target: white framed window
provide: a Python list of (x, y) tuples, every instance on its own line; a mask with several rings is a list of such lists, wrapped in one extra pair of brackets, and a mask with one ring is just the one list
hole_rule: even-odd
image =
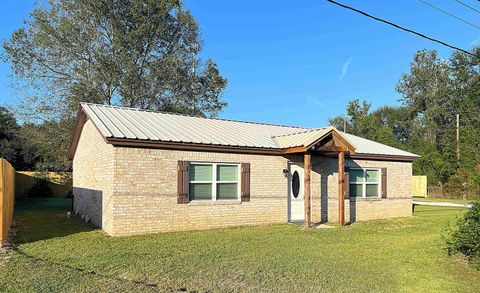
[(380, 180), (381, 170), (378, 168), (349, 168), (349, 175), (350, 197), (377, 198), (381, 196), (381, 187)]
[(220, 200), (233, 200), (240, 199), (240, 164), (228, 163), (190, 162), (189, 167), (189, 197), (190, 201), (195, 200), (211, 200), (215, 201)]

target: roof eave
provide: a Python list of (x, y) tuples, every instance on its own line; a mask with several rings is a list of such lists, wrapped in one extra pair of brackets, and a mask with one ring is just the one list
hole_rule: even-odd
[(359, 153), (354, 153), (356, 154), (351, 154), (349, 157), (353, 159), (363, 159), (372, 160), (391, 161), (412, 162), (417, 160), (421, 158), (420, 156), (411, 156), (399, 155), (379, 154)]
[(141, 147), (150, 148), (167, 149), (201, 151), (231, 152), (240, 153), (275, 155), (281, 155), (285, 149), (279, 148), (252, 147), (246, 146), (223, 145), (215, 144), (207, 144), (187, 142), (163, 141), (142, 140), (123, 138), (106, 138), (107, 143), (117, 146), (124, 147)]
[(84, 125), (88, 119), (88, 117), (84, 110), (83, 111), (82, 106), (80, 106), (79, 110), (78, 110), (76, 119), (73, 130), (73, 133), (70, 139), (70, 142), (68, 152), (68, 158), (69, 160), (73, 160), (78, 144), (82, 130)]
[(87, 121), (91, 119), (92, 123), (97, 130), (100, 135), (106, 143), (108, 143), (107, 138), (102, 132), (101, 130), (85, 109), (85, 103), (81, 103), (78, 111), (77, 116), (73, 130), (73, 133), (71, 138), (67, 158), (72, 161), (75, 155), (81, 134), (84, 126)]
[[(282, 155), (307, 151), (306, 147), (297, 147), (292, 150), (292, 148), (270, 148), (256, 147), (209, 144), (193, 143), (168, 141), (160, 141), (142, 140), (123, 138), (106, 138), (107, 143), (120, 147), (140, 147), (166, 149), (205, 151), (226, 152), (273, 155)], [(417, 156), (388, 155), (386, 154), (369, 154), (355, 153), (347, 155), (353, 159), (363, 159), (389, 161), (401, 161), (410, 162), (421, 158)]]

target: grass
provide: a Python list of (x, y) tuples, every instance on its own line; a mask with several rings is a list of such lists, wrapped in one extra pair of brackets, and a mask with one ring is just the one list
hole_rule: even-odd
[(75, 218), (65, 218), (65, 212), (69, 207), (69, 203), (62, 200), (38, 200), (34, 202), (17, 204), (16, 211), (18, 251), (14, 252), (10, 260), (0, 268), (0, 292), (125, 292), (192, 291), (204, 292), (243, 291), (273, 291), (294, 292), (317, 291), (358, 292), (480, 292), (480, 272), (474, 269), (460, 257), (448, 257), (442, 249), (441, 234), (445, 226), (463, 213), (463, 209), (418, 206), (414, 217), (356, 223), (343, 229), (313, 229), (305, 230), (298, 226), (288, 224), (246, 228), (157, 234), (142, 236), (112, 238)]
[(475, 202), (475, 200), (461, 199), (457, 199), (439, 198), (428, 198), (418, 197), (414, 197), (413, 200), (415, 201), (419, 201), (438, 202), (446, 202), (464, 204), (469, 204)]

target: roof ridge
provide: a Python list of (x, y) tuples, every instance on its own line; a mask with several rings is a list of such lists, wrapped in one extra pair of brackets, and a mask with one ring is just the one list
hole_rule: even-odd
[(330, 127), (332, 126), (325, 126), (327, 127), (313, 128), (302, 131), (289, 133), (276, 135), (273, 135), (272, 138), (288, 136), (295, 135), (303, 133), (317, 131), (325, 129)]
[(85, 102), (81, 102), (80, 105), (92, 105), (104, 107), (117, 108), (127, 110), (137, 111), (144, 112), (148, 112), (162, 114), (178, 116), (182, 116), (196, 118), (214, 120), (224, 121), (235, 122), (260, 125), (275, 126), (289, 128), (296, 128), (301, 129), (312, 130), (312, 128), (305, 127), (280, 124), (260, 122), (246, 121), (230, 119), (213, 117), (204, 117), (187, 114), (178, 113), (163, 111), (157, 111), (146, 109), (128, 107), (112, 105), (108, 105), (100, 104)]

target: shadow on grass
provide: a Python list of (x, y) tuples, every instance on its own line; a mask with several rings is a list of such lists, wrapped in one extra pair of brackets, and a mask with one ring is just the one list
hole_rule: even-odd
[(17, 232), (15, 238), (15, 243), (20, 244), (44, 240), (95, 230), (95, 226), (86, 223), (72, 213), (70, 217), (67, 217), (67, 212), (71, 211), (72, 199), (66, 198), (24, 198), (16, 200), (15, 205), (14, 218)]

